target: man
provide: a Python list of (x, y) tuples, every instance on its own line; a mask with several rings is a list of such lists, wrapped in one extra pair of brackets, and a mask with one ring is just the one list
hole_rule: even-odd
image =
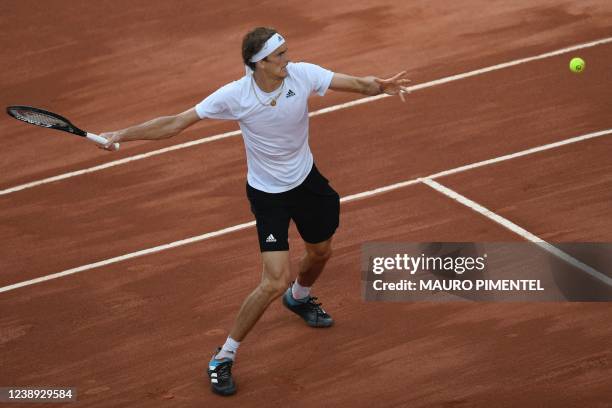
[[(331, 241), (339, 222), (339, 196), (317, 169), (308, 142), (308, 97), (314, 92), (323, 96), (328, 89), (374, 95), (385, 93), (402, 97), (408, 91), (405, 86), (409, 81), (403, 72), (387, 80), (371, 77), (360, 78), (332, 72), (316, 65), (305, 63), (291, 63), (287, 57), (288, 48), (283, 37), (272, 28), (258, 27), (243, 38), (242, 55), (248, 73), (244, 77), (222, 87), (191, 109), (177, 115), (158, 118), (137, 126), (100, 135), (108, 140), (107, 149), (112, 143), (139, 140), (152, 140), (172, 137), (203, 118), (230, 119), (239, 121), (245, 145), (248, 169), (246, 191), (256, 222), (263, 265), (262, 281), (246, 299), (242, 305), (225, 344), (214, 353), (209, 365), (208, 374), (213, 392), (223, 395), (232, 395), (237, 389), (230, 372), (238, 347), (272, 301), (283, 294), (283, 304), (312, 327), (330, 327), (334, 322), (310, 294), (310, 289), (321, 273), (332, 252)], [(287, 288), (290, 278), (288, 231), (290, 220), (294, 221), (305, 243), (306, 251), (300, 263), (297, 279)]]

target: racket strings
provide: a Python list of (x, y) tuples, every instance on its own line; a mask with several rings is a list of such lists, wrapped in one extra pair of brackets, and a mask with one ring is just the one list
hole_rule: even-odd
[(66, 122), (54, 117), (43, 114), (38, 112), (30, 111), (15, 111), (16, 116), (15, 117), (23, 121), (38, 125), (47, 127), (56, 126), (68, 127), (69, 126)]

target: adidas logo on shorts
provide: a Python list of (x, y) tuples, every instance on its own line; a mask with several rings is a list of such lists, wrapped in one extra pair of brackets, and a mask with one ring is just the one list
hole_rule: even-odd
[(271, 234), (267, 237), (266, 242), (269, 243), (273, 243), (277, 242), (277, 241), (273, 235)]

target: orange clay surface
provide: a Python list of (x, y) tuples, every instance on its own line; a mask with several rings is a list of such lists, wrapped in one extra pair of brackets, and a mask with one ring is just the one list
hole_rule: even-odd
[[(0, 386), (57, 386), (78, 388), (78, 407), (540, 407), (607, 407), (612, 405), (612, 310), (607, 303), (403, 303), (363, 302), (360, 271), (361, 244), (372, 241), (523, 241), (519, 236), (421, 183), (343, 204), (334, 256), (314, 290), (337, 323), (331, 330), (311, 330), (275, 301), (242, 345), (233, 371), (240, 391), (229, 400), (211, 394), (204, 372), (212, 350), (223, 342), (243, 300), (258, 283), (261, 269), (255, 231), (252, 227), (199, 242), (0, 293)], [(92, 133), (113, 130), (189, 109), (218, 87), (243, 75), (240, 53), (241, 37), (255, 25), (275, 26), (287, 39), (291, 59), (316, 63), (339, 73), (388, 77), (406, 68), (414, 85), (611, 36), (612, 4), (608, 1), (362, 1), (264, 2), (257, 6), (248, 1), (106, 2), (55, 1), (42, 4), (32, 0), (1, 4), (0, 104), (27, 104), (56, 111)], [(387, 98), (310, 118), (310, 141), (317, 165), (342, 197), (612, 127), (612, 42), (415, 91), (402, 104), (399, 98)], [(244, 190), (246, 167), (241, 137), (235, 136), (0, 196), (0, 287), (252, 221)], [(607, 136), (440, 178), (436, 180), (548, 241), (612, 241), (612, 140)], [(118, 153), (108, 153), (75, 136), (25, 125), (5, 116), (0, 119), (0, 190), (239, 128), (235, 122), (203, 121), (172, 140), (126, 143)], [(311, 99), (311, 110), (337, 105), (362, 96), (332, 92)], [(304, 247), (291, 227), (292, 267), (296, 267)], [(578, 55), (588, 62), (585, 73), (571, 74), (567, 62)]]

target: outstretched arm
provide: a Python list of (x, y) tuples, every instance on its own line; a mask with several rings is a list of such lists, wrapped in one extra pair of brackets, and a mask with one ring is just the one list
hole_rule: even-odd
[(330, 84), (330, 89), (340, 91), (355, 92), (372, 96), (383, 93), (391, 95), (399, 95), (404, 102), (404, 94), (409, 93), (407, 86), (410, 80), (406, 78), (406, 71), (403, 71), (388, 79), (383, 79), (371, 76), (365, 77), (356, 77), (339, 73), (335, 73)]
[(116, 142), (125, 142), (137, 140), (158, 140), (173, 137), (200, 120), (194, 107), (177, 115), (158, 117), (142, 124), (116, 131), (103, 133), (99, 135), (109, 140), (104, 148), (108, 150), (112, 150), (110, 147)]

